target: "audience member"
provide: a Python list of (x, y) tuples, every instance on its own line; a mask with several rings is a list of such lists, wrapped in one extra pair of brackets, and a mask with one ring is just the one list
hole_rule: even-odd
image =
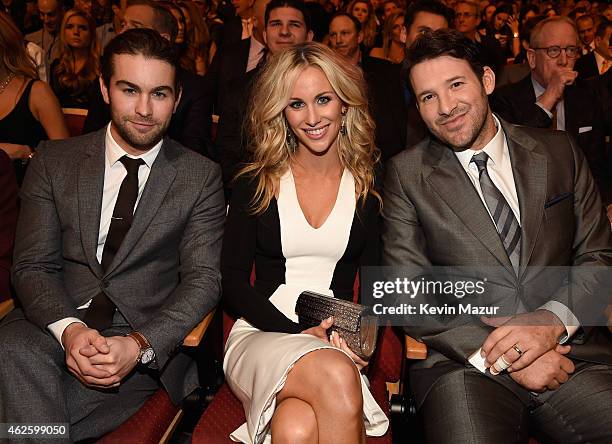
[(40, 30), (24, 36), (26, 40), (36, 44), (42, 48), (45, 54), (47, 78), (49, 78), (49, 67), (54, 60), (59, 57), (61, 49), (59, 34), (64, 12), (63, 0), (37, 0), (38, 12), (43, 26)]
[[(181, 93), (175, 73), (176, 57), (171, 44), (151, 29), (127, 31), (107, 45), (102, 62), (102, 85), (105, 101), (111, 104), (112, 123), (95, 133), (59, 142), (46, 142), (33, 161), (23, 186), (15, 246), (13, 283), (22, 307), (14, 310), (0, 324), (0, 406), (0, 423), (69, 423), (69, 436), (64, 441), (92, 440), (110, 432), (135, 412), (162, 385), (176, 405), (198, 386), (195, 361), (178, 349), (183, 338), (218, 302), (220, 291), (219, 259), (225, 211), (219, 167), (163, 136)], [(36, 389), (23, 391), (24, 380)]]
[[(243, 131), (243, 125), (246, 115), (247, 106), (253, 92), (253, 82), (265, 63), (260, 63), (256, 68), (235, 79), (228, 89), (230, 91), (223, 105), (223, 111), (219, 118), (217, 135), (215, 143), (223, 174), (223, 178), (226, 195), (231, 194), (232, 182), (242, 163), (249, 160), (249, 154), (246, 149), (247, 145)], [(297, 44), (312, 41), (313, 35), (310, 18), (304, 4), (301, 0), (273, 0), (266, 6), (264, 20), (265, 26), (263, 36), (268, 49), (268, 55), (274, 55)]]
[(391, 15), (400, 13), (401, 12), (400, 8), (399, 8), (396, 0), (385, 0), (382, 6), (382, 18), (383, 22), (387, 20)]
[(369, 0), (352, 0), (348, 5), (346, 9), (347, 12), (357, 18), (361, 25), (364, 36), (362, 44), (366, 50), (373, 48), (375, 44), (377, 30), (376, 17), (372, 4)]
[(607, 72), (612, 64), (612, 47), (610, 43), (612, 36), (612, 23), (604, 18), (599, 24), (593, 40), (594, 46), (594, 50), (578, 59), (575, 65), (575, 69), (578, 73), (578, 79), (582, 80), (595, 77), (601, 76)]
[(83, 11), (73, 9), (65, 12), (60, 31), (60, 51), (57, 58), (51, 65), (49, 83), (63, 108), (76, 108), (89, 109), (89, 95), (93, 85), (98, 85), (97, 81), (100, 70), (99, 66), (100, 50), (97, 39), (95, 23), (92, 17)]
[[(201, 76), (205, 75), (208, 69), (209, 61), (209, 56), (208, 52), (210, 43), (210, 35), (206, 23), (200, 15), (194, 3), (190, 1), (183, 1), (178, 3), (185, 15), (187, 28), (186, 37), (186, 50), (183, 57), (193, 66), (193, 72)], [(185, 69), (186, 67), (181, 58), (181, 64)]]
[[(405, 24), (407, 32), (407, 38), (406, 45), (408, 49), (424, 33), (435, 30), (448, 28), (452, 20), (453, 11), (440, 2), (433, 0), (419, 0), (410, 4), (406, 13), (405, 20)], [(416, 105), (415, 98), (408, 80), (408, 73), (409, 67), (406, 59), (402, 66), (402, 83), (404, 91), (403, 97), (405, 102), (406, 116), (406, 146), (410, 147), (418, 143), (428, 134), (427, 129), (419, 113)]]
[(592, 15), (584, 15), (575, 21), (580, 39), (582, 55), (586, 55), (590, 53), (594, 50), (594, 44), (595, 28), (596, 30), (594, 19)]
[(383, 46), (381, 47), (373, 48), (370, 52), (370, 56), (386, 60), (395, 64), (400, 64), (403, 62), (406, 42), (406, 30), (404, 26), (404, 17), (403, 13), (394, 13), (386, 18), (383, 26), (382, 37)]
[(101, 50), (107, 45), (109, 41), (119, 33), (121, 28), (122, 12), (125, 8), (126, 0), (111, 0), (111, 5), (112, 17), (110, 21), (99, 26), (96, 31)]
[(9, 157), (4, 151), (0, 150), (0, 302), (5, 300), (11, 298), (12, 294), (10, 282), (10, 272), (12, 261), (12, 257), (16, 223), (18, 214), (18, 189), (14, 170)]
[(358, 65), (362, 68), (366, 82), (371, 113), (375, 123), (375, 142), (381, 153), (383, 162), (406, 147), (406, 113), (402, 90), (401, 75), (401, 66), (362, 54), (359, 44), (362, 39), (361, 25), (357, 19), (347, 13), (336, 13), (330, 22), (329, 35), (329, 44), (332, 49), (348, 58), (352, 64)]
[(456, 3), (455, 12), (455, 28), (468, 38), (473, 41), (479, 46), (487, 65), (497, 72), (499, 68), (505, 64), (506, 59), (497, 40), (492, 36), (480, 34), (477, 29), (480, 22), (479, 5), (473, 1), (466, 0), (462, 0)]
[[(411, 386), (424, 427), (426, 441), (439, 444), (463, 442), (480, 443), (527, 442), (532, 435), (543, 436), (543, 442), (605, 442), (612, 433), (612, 410), (608, 408), (612, 383), (611, 338), (599, 329), (587, 329), (591, 334), (574, 336), (580, 322), (563, 302), (567, 290), (546, 293), (549, 275), (541, 269), (549, 265), (564, 266), (594, 265), (604, 276), (612, 262), (612, 238), (609, 224), (601, 208), (601, 201), (583, 155), (566, 133), (511, 125), (493, 115), (486, 100), (496, 83), (493, 71), (482, 64), (476, 44), (455, 31), (439, 30), (419, 40), (409, 49), (410, 77), (419, 105), (419, 110), (432, 136), (389, 161), (384, 188), (383, 265), (404, 267), (457, 266), (471, 267), (479, 280), (485, 275), (487, 300), (520, 308), (510, 319), (496, 317), (440, 316), (441, 324), (431, 328), (414, 319), (407, 331), (428, 345), (427, 359), (414, 363), (409, 370)], [(595, 314), (605, 307), (594, 293), (597, 283), (584, 281), (572, 296), (581, 311), (587, 303)], [(488, 369), (482, 372), (467, 361), (473, 353), (479, 354)], [(419, 301), (421, 294), (409, 295)]]
[[(182, 87), (181, 99), (171, 119), (168, 131), (168, 136), (185, 146), (201, 154), (210, 156), (212, 143), (211, 137), (213, 92), (207, 89), (207, 84), (204, 79), (183, 69), (179, 66), (177, 70), (177, 77)], [(144, 28), (153, 29), (169, 41), (173, 41), (177, 32), (177, 25), (171, 13), (163, 7), (149, 0), (128, 0), (127, 6), (123, 14), (122, 31), (135, 28)], [(97, 130), (105, 126), (110, 118), (109, 107), (104, 104), (99, 88), (94, 88), (92, 92), (92, 102), (84, 126), (85, 133)]]
[(345, 12), (339, 12), (334, 15), (330, 21), (328, 34), (329, 38), (329, 46), (335, 51), (341, 54), (349, 59), (351, 63), (357, 65), (361, 63), (363, 56), (360, 46), (363, 40), (363, 32), (361, 28), (361, 24), (356, 17)]
[(0, 11), (0, 45), (2, 49), (0, 61), (0, 115), (5, 117), (0, 118), (0, 148), (14, 161), (18, 182), (21, 183), (28, 160), (34, 156), (34, 150), (41, 140), (50, 139), (61, 139), (69, 136), (58, 101), (48, 84), (38, 80), (34, 64), (25, 49), (22, 35), (8, 14)]
[(498, 89), (490, 98), (492, 110), (509, 122), (534, 127), (564, 130), (576, 138), (586, 157), (596, 182), (604, 198), (606, 204), (612, 203), (612, 196), (608, 189), (609, 173), (605, 171), (604, 124), (602, 113), (602, 106), (594, 90), (576, 82), (577, 73), (573, 68), (580, 51), (575, 24), (566, 17), (551, 17), (537, 24), (531, 35), (530, 48), (527, 53), (531, 74), (517, 83), (507, 85)]
[(505, 59), (514, 58), (520, 51), (519, 22), (512, 14), (512, 7), (508, 4), (502, 4), (497, 7), (492, 17), (490, 24), (491, 35), (499, 42), (500, 46), (504, 52)]
[(256, 68), (263, 58), (267, 50), (263, 35), (265, 26), (265, 9), (270, 0), (255, 0), (253, 5), (254, 19), (252, 36), (248, 39), (238, 41), (233, 44), (219, 49), (212, 62), (206, 77), (209, 87), (215, 92), (215, 114), (219, 115), (223, 114), (223, 106), (228, 103), (227, 97), (230, 93), (230, 86), (248, 72)]
[[(379, 196), (375, 189), (374, 167), (378, 154), (373, 142), (373, 123), (369, 115), (364, 80), (360, 70), (326, 47), (316, 43), (304, 43), (276, 54), (266, 64), (256, 82), (248, 117), (248, 129), (253, 155), (252, 160), (242, 170), (230, 203), (222, 252), (223, 297), (227, 308), (239, 318), (229, 334), (224, 361), (226, 381), (245, 407), (246, 423), (232, 433), (232, 439), (245, 443), (272, 442), (365, 442), (365, 435), (381, 436), (390, 424), (368, 389), (366, 381), (358, 372), (368, 363), (355, 355), (337, 334), (327, 335), (334, 320), (324, 320), (320, 326), (304, 329), (297, 321), (295, 306), (301, 291), (310, 290), (351, 301), (356, 273), (360, 265), (377, 264), (379, 259)], [(258, 270), (255, 285), (251, 287), (249, 279), (254, 264)]]

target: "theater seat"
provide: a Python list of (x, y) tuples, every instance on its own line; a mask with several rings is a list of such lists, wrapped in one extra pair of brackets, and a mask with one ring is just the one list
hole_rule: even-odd
[(62, 108), (62, 111), (70, 136), (73, 137), (81, 135), (88, 112), (89, 111), (85, 109), (75, 108)]
[[(196, 425), (192, 435), (192, 444), (228, 444), (232, 443), (228, 435), (245, 422), (245, 414), (241, 403), (232, 393), (227, 383), (224, 383)], [(401, 366), (403, 359), (402, 343), (398, 332), (390, 326), (383, 326), (380, 332), (379, 341), (375, 355), (372, 360), (373, 364), (368, 374), (370, 381), (370, 389), (374, 397), (385, 413), (389, 417), (390, 407), (387, 389), (387, 382), (397, 383), (400, 379)], [(391, 426), (388, 431), (383, 437), (367, 437), (367, 444), (392, 444)], [(234, 322), (233, 318), (224, 313), (223, 319), (224, 337), (224, 343), (227, 338)], [(358, 280), (355, 280), (355, 295), (358, 287)]]

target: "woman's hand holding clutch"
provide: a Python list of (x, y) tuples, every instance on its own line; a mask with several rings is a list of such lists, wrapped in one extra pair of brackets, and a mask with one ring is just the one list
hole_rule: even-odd
[(325, 342), (329, 342), (329, 337), (328, 339), (327, 331), (333, 324), (333, 317), (330, 317), (321, 321), (320, 325), (306, 329), (301, 332), (303, 334), (309, 334), (314, 336), (324, 341)]
[(360, 371), (367, 366), (369, 362), (362, 359), (353, 352), (348, 346), (345, 340), (340, 337), (337, 332), (334, 331), (330, 336), (330, 343), (336, 347), (342, 350), (348, 354), (357, 366)]

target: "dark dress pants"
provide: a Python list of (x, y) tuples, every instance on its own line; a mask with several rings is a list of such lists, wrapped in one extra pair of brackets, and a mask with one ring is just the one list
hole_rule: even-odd
[[(0, 325), (0, 423), (65, 423), (69, 424), (70, 440), (63, 441), (69, 442), (102, 436), (114, 429), (139, 409), (147, 398), (153, 394), (159, 386), (156, 378), (148, 372), (136, 368), (116, 389), (98, 390), (86, 387), (67, 371), (64, 350), (54, 337), (26, 320), (21, 310), (17, 309), (8, 315)], [(121, 315), (117, 313), (111, 327), (103, 332), (103, 336), (123, 335), (131, 330)], [(23, 439), (10, 442), (33, 442)], [(54, 439), (54, 443), (63, 442)]]
[[(506, 374), (495, 377), (486, 376), (473, 368), (460, 369), (444, 375), (434, 383), (420, 410), (427, 442), (436, 444), (451, 443), (480, 443), (484, 444), (527, 443), (530, 436), (536, 437), (541, 443), (612, 443), (612, 367), (581, 362), (576, 364), (576, 372), (557, 390), (535, 395), (519, 386)], [(506, 379), (496, 381), (500, 377)]]

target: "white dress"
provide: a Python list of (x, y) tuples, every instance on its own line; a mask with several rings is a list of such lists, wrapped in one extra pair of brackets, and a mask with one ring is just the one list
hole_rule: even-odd
[[(341, 181), (335, 205), (324, 224), (316, 230), (308, 224), (300, 207), (292, 174), (289, 170), (281, 179), (277, 203), (279, 215), (283, 256), (286, 260), (285, 284), (279, 286), (269, 300), (290, 319), (296, 322), (295, 304), (300, 293), (306, 289), (334, 296), (329, 289), (336, 264), (347, 248), (356, 205), (354, 179), (345, 168)], [(246, 422), (229, 436), (233, 441), (247, 443), (271, 443), (269, 426), (276, 404), (276, 394), (283, 388), (288, 373), (297, 360), (311, 351), (328, 348), (344, 352), (311, 335), (264, 332), (254, 327), (241, 318), (234, 325), (227, 340), (223, 367), (228, 384), (244, 406)], [(363, 407), (366, 433), (371, 436), (381, 436), (388, 430), (389, 422), (369, 391), (366, 378), (362, 376)]]

